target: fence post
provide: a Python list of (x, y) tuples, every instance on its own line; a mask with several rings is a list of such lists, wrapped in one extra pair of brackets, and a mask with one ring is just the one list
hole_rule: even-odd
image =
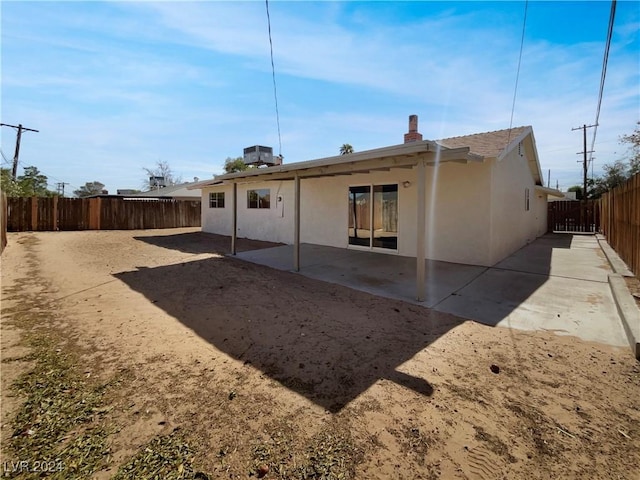
[(94, 230), (100, 230), (101, 226), (101, 197), (96, 197), (94, 198), (89, 198), (89, 229)]
[(37, 231), (38, 229), (38, 197), (32, 197), (30, 198), (31, 206), (31, 230), (33, 231)]
[(4, 192), (0, 192), (0, 254), (3, 251), (7, 243), (7, 237), (8, 215), (8, 203), (6, 195)]
[(58, 231), (58, 197), (56, 196), (54, 197), (53, 198), (53, 206), (52, 217), (53, 223), (52, 227), (54, 231)]

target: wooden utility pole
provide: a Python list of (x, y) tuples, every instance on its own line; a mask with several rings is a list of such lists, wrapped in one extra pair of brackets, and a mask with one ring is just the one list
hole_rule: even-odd
[(22, 124), (17, 125), (12, 125), (8, 124), (0, 123), (0, 126), (6, 126), (17, 129), (17, 135), (15, 151), (13, 160), (12, 175), (13, 180), (16, 180), (17, 170), (19, 155), (21, 136), (23, 131), (28, 131), (39, 132), (38, 130), (27, 128), (22, 126)]
[(597, 127), (597, 124), (591, 125), (587, 125), (585, 124), (581, 127), (572, 128), (572, 131), (583, 129), (583, 152), (577, 152), (577, 154), (583, 154), (583, 210), (581, 218), (583, 225), (585, 229), (588, 221), (587, 214), (588, 203), (587, 194), (587, 182), (588, 166), (588, 162), (587, 153), (593, 153), (593, 151), (587, 151), (587, 128)]
[(65, 185), (69, 185), (69, 183), (63, 182), (58, 182), (57, 185), (57, 193), (64, 197)]

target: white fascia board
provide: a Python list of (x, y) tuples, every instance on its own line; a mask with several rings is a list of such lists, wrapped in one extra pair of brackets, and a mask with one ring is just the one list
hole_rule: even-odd
[(506, 157), (519, 143), (523, 141), (530, 135), (531, 148), (533, 152), (533, 159), (528, 159), (532, 175), (536, 184), (542, 184), (542, 173), (541, 169), (534, 135), (532, 127), (529, 126), (519, 135), (513, 139), (497, 158), (498, 162)]
[(475, 154), (471, 154), (468, 147), (452, 148), (446, 148), (429, 141), (399, 145), (350, 154), (259, 169), (255, 169), (217, 176), (210, 180), (199, 183), (189, 188), (201, 188), (219, 184), (246, 183), (260, 181), (281, 180), (292, 179), (297, 172), (301, 178), (310, 177), (317, 177), (356, 173), (364, 173), (371, 171), (414, 166), (421, 159), (426, 159), (428, 165), (440, 162), (456, 161), (465, 163), (483, 161), (483, 157)]
[(535, 188), (536, 191), (547, 194), (548, 195), (560, 198), (564, 198), (566, 196), (562, 192), (556, 189), (551, 188), (538, 185), (536, 185)]

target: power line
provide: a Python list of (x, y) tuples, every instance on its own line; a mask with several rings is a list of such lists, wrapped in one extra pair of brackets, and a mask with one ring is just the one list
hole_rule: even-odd
[[(607, 37), (603, 59), (599, 92), (596, 115), (594, 125), (595, 125), (590, 150), (594, 150), (601, 107), (603, 96), (605, 82), (610, 48), (614, 25), (616, 5), (616, 0), (612, 0), (608, 29)], [(592, 159), (592, 154), (590, 154), (589, 161), (590, 163)]]
[(3, 163), (10, 164), (11, 164), (11, 161), (7, 159), (2, 149), (0, 149), (0, 153), (2, 157), (3, 161)]
[(266, 5), (266, 9), (268, 24), (268, 31), (270, 48), (270, 52), (272, 71), (272, 75), (274, 91), (275, 105), (277, 125), (278, 134), (279, 150), (279, 155), (282, 156), (282, 149), (279, 116), (278, 104), (276, 83), (275, 74), (272, 39), (271, 30), (269, 9), (269, 5), (268, 0), (265, 0)]
[[(46, 176), (48, 180), (51, 179), (56, 181), (56, 190), (60, 184), (65, 185), (70, 185), (73, 189), (78, 190), (78, 187), (67, 182), (63, 182), (59, 179), (55, 177), (49, 175), (45, 175), (43, 172), (38, 169), (42, 174)], [(1, 148), (0, 150), (0, 154), (3, 160), (3, 163), (11, 165), (9, 164), (13, 163), (7, 158)], [(28, 167), (19, 159), (18, 164), (23, 167), (23, 169)], [(47, 185), (52, 187), (54, 184), (48, 182)], [(64, 186), (62, 190), (64, 192)]]
[(12, 177), (14, 181), (16, 179), (17, 169), (19, 154), (22, 132), (25, 131), (40, 132), (37, 130), (25, 127), (21, 124), (17, 125), (13, 125), (2, 123), (0, 123), (0, 126), (5, 126), (17, 129), (17, 134), (15, 152), (13, 162), (12, 173)]
[[(36, 168), (41, 174), (46, 176), (48, 181), (49, 179), (54, 180), (58, 183), (64, 183), (69, 186), (76, 190), (80, 188), (75, 185), (71, 184), (67, 182), (64, 182), (58, 178), (48, 175), (47, 175), (43, 172), (37, 167)], [(30, 166), (25, 165), (21, 160), (17, 163), (24, 169), (32, 166), (34, 165), (28, 165)], [(55, 184), (47, 182), (48, 187), (49, 186), (53, 186)]]
[(513, 119), (515, 107), (517, 91), (523, 50), (524, 40), (525, 36), (526, 24), (528, 5), (528, 0), (526, 0), (525, 3), (524, 16), (522, 30), (521, 41), (519, 55), (517, 70), (513, 99), (509, 129), (509, 134), (507, 144), (509, 144), (511, 135), (511, 131), (513, 123)]

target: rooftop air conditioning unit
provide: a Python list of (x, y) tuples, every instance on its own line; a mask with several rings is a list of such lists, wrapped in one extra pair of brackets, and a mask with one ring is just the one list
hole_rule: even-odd
[(272, 166), (281, 164), (281, 158), (278, 156), (274, 157), (273, 152), (273, 148), (269, 147), (256, 145), (244, 149), (244, 155), (243, 160), (246, 165), (254, 165), (258, 166), (263, 165)]

